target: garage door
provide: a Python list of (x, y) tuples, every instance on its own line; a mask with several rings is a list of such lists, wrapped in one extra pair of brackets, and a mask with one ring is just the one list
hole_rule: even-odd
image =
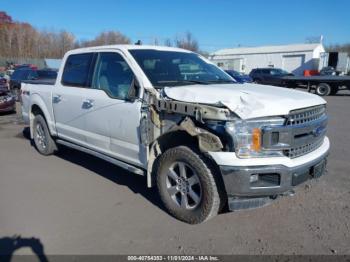
[(289, 72), (293, 73), (297, 75), (302, 75), (303, 73), (304, 68), (303, 67), (305, 60), (305, 55), (290, 55), (286, 56), (283, 56), (283, 69)]

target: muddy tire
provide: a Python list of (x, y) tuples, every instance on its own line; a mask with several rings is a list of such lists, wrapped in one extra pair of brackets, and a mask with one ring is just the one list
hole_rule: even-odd
[(56, 143), (55, 142), (52, 138), (50, 133), (46, 122), (43, 116), (39, 114), (35, 116), (33, 123), (33, 133), (34, 143), (37, 150), (40, 154), (45, 155), (50, 155), (54, 153), (57, 149)]
[(220, 207), (220, 198), (218, 188), (214, 178), (213, 172), (206, 163), (206, 159), (195, 151), (186, 146), (179, 146), (168, 150), (160, 157), (158, 164), (157, 177), (157, 185), (160, 197), (167, 211), (176, 218), (187, 223), (196, 224), (203, 222), (217, 215)]

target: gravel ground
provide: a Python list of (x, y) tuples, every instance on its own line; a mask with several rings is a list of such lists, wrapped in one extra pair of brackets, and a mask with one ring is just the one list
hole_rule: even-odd
[(154, 190), (146, 189), (146, 179), (130, 173), (103, 161), (76, 151), (68, 150), (53, 156), (45, 157), (38, 154), (23, 133), (25, 127), (15, 114), (0, 115), (0, 250), (12, 249), (12, 240), (6, 237), (20, 236), (24, 248), (17, 250), (15, 254), (32, 254), (30, 247), (43, 248), (46, 254), (222, 254), (350, 254), (350, 186), (349, 163), (350, 147), (349, 122), (350, 92), (344, 90), (340, 95), (327, 97), (330, 118), (328, 133), (332, 145), (328, 168), (328, 174), (317, 181), (311, 181), (298, 187), (295, 196), (280, 198), (269, 206), (253, 210), (222, 214), (203, 224), (193, 226), (182, 223), (169, 216), (163, 209)]

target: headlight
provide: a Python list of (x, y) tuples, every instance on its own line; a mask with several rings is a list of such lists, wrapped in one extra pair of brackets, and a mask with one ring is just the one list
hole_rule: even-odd
[(227, 132), (233, 137), (234, 147), (237, 157), (242, 158), (260, 157), (283, 156), (282, 151), (271, 150), (267, 150), (263, 149), (262, 141), (263, 127), (274, 126), (279, 126), (284, 124), (285, 120), (284, 118), (263, 118), (265, 119), (247, 120), (238, 120), (234, 122), (226, 122), (226, 128)]

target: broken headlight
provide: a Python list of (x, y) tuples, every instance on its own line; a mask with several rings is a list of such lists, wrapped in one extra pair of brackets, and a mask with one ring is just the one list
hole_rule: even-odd
[(249, 120), (239, 120), (232, 122), (227, 122), (225, 127), (227, 132), (233, 137), (234, 147), (235, 152), (238, 158), (243, 158), (262, 157), (283, 156), (282, 151), (271, 150), (267, 150), (263, 148), (262, 140), (263, 130), (264, 127), (279, 126), (283, 125), (286, 119), (279, 117), (275, 118), (268, 118)]

